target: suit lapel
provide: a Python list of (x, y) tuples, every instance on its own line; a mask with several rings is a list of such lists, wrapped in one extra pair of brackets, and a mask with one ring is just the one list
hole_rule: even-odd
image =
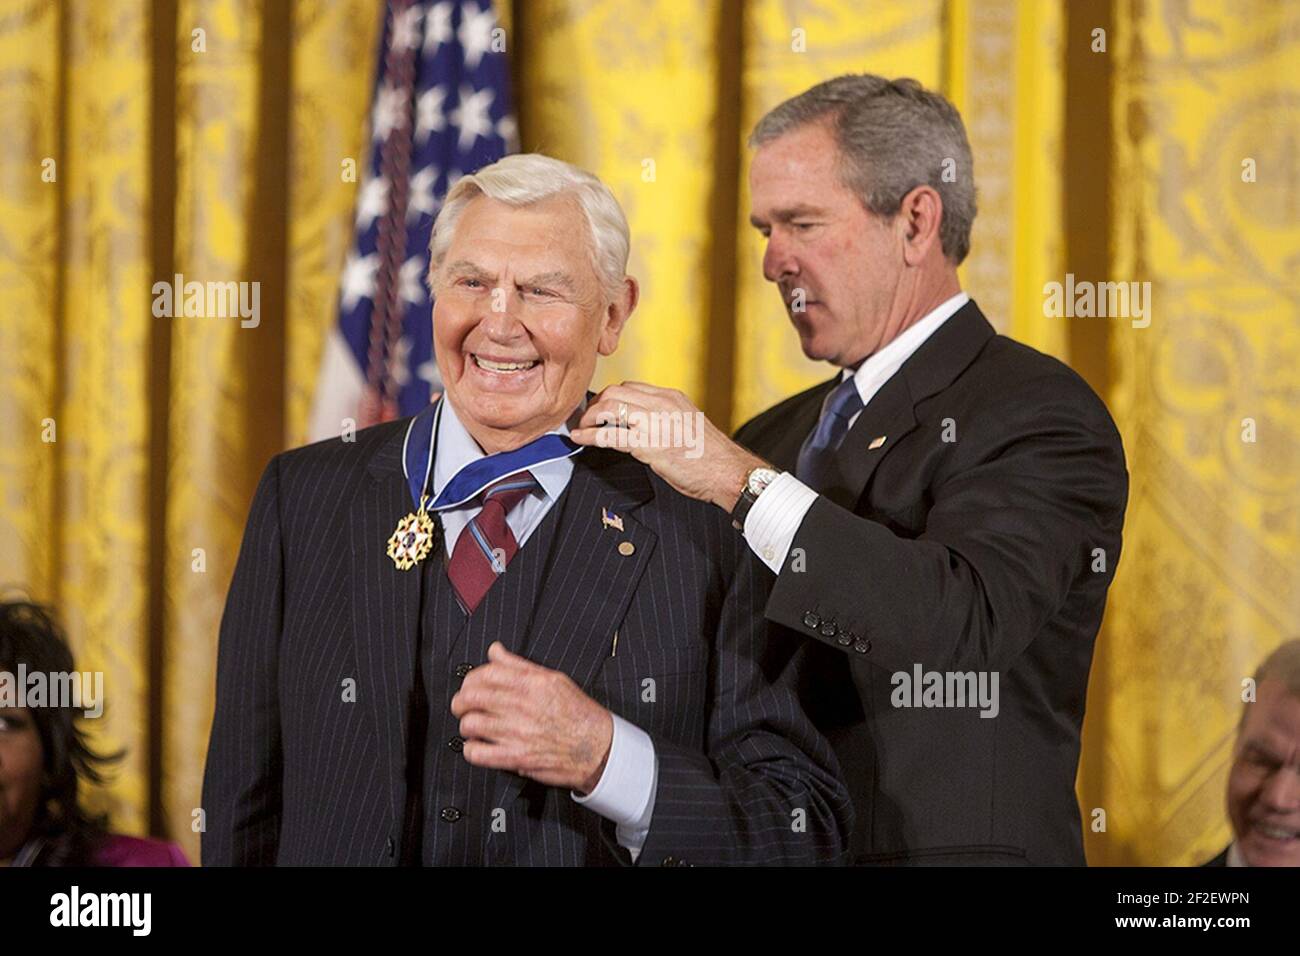
[[(646, 467), (623, 453), (607, 449), (590, 448), (574, 458), (575, 470), (557, 507), (562, 508), (531, 619), (521, 648), (517, 652), (540, 665), (566, 674), (584, 689), (589, 688), (604, 660), (610, 655), (614, 635), (657, 544), (657, 534), (637, 519), (635, 510), (654, 496)], [(498, 806), (505, 806), (517, 795), (525, 780), (513, 774), (503, 774)]]
[(823, 494), (843, 507), (853, 510), (879, 464), (917, 424), (915, 408), (918, 403), (947, 387), (975, 358), (995, 331), (971, 300), (940, 326), (907, 360), (871, 399), (843, 440), (835, 461), (837, 475)]
[(834, 459), (833, 477), (822, 493), (842, 507), (852, 510), (880, 462), (901, 438), (916, 427), (913, 399), (903, 375), (897, 374), (884, 384), (861, 413), (843, 440)]
[(606, 449), (591, 449), (574, 459), (575, 469), (566, 493), (542, 588), (525, 644), (525, 655), (540, 664), (564, 672), (585, 687), (609, 651), (615, 627), (622, 618), (657, 542), (656, 534), (638, 521), (634, 510), (654, 495), (645, 467), (625, 454)]
[[(405, 784), (405, 752), (408, 735), (420, 609), (420, 567), (399, 571), (387, 554), (386, 543), (398, 521), (413, 509), (401, 464), (401, 451), (406, 428), (396, 429), (369, 463), (367, 477), (350, 512), (349, 542), (351, 553), (351, 613), (358, 671), (357, 682), (365, 706), (370, 708), (374, 717), (381, 766), (385, 768), (394, 821), (402, 821)], [(435, 540), (435, 550), (443, 545)]]

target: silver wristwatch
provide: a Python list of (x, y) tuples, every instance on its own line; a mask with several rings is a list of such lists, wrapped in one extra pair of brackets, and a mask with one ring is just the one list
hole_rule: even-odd
[(731, 513), (734, 528), (742, 531), (747, 515), (759, 496), (778, 476), (779, 472), (767, 467), (758, 467), (751, 470), (748, 474), (740, 492), (739, 498)]

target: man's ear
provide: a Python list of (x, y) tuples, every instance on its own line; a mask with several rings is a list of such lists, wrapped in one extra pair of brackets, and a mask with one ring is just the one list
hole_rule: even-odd
[(605, 356), (611, 355), (616, 349), (625, 324), (635, 309), (639, 299), (639, 286), (634, 278), (627, 276), (623, 281), (619, 295), (608, 305), (598, 345), (598, 353)]
[(902, 231), (904, 260), (906, 264), (913, 267), (921, 265), (940, 241), (939, 228), (943, 212), (942, 197), (929, 185), (921, 185), (912, 189), (903, 199), (897, 218)]

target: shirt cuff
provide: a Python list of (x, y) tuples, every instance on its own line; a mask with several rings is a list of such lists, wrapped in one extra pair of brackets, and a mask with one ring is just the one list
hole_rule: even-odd
[(635, 863), (648, 833), (653, 812), (657, 785), (658, 762), (651, 737), (639, 727), (611, 713), (613, 724), (613, 735), (605, 768), (595, 788), (584, 797), (571, 790), (573, 800), (616, 824), (616, 838), (620, 846), (628, 849)]
[(761, 492), (746, 516), (743, 533), (746, 541), (754, 552), (770, 569), (779, 574), (784, 565), (796, 534), (804, 518), (818, 497), (817, 493), (788, 472), (782, 472)]

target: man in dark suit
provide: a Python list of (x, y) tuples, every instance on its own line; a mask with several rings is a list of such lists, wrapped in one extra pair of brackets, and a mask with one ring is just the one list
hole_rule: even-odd
[(694, 864), (835, 862), (841, 857), (851, 825), (851, 805), (832, 752), (797, 700), (800, 647), (764, 622), (757, 564), (717, 510), (676, 493), (644, 466), (613, 451), (583, 449), (566, 438), (582, 409), (597, 355), (611, 353), (636, 302), (637, 284), (627, 276), (627, 222), (609, 190), (591, 175), (544, 156), (512, 156), (457, 182), (441, 211), (433, 233), (434, 336), (445, 395), (418, 416), (276, 456), (258, 488), (221, 628), (215, 715), (204, 783), (203, 864)]
[(573, 437), (583, 443), (625, 446), (679, 490), (730, 512), (751, 548), (775, 573), (766, 610), (768, 619), (806, 641), (813, 656), (805, 673), (816, 699), (814, 718), (834, 744), (857, 807), (852, 857), (863, 863), (1083, 863), (1081, 821), (1074, 791), (1089, 667), (1108, 589), (1119, 555), (1128, 481), (1120, 438), (1102, 402), (1068, 366), (999, 335), (960, 287), (955, 270), (967, 253), (975, 205), (970, 153), (961, 119), (949, 102), (914, 83), (866, 75), (830, 80), (773, 109), (752, 134), (751, 221), (767, 240), (763, 274), (779, 288), (805, 355), (837, 367), (836, 377), (777, 405), (740, 428), (736, 443), (710, 424), (696, 458), (642, 441), (616, 441), (613, 417), (696, 413), (684, 395), (638, 382), (612, 386), (590, 405)]

